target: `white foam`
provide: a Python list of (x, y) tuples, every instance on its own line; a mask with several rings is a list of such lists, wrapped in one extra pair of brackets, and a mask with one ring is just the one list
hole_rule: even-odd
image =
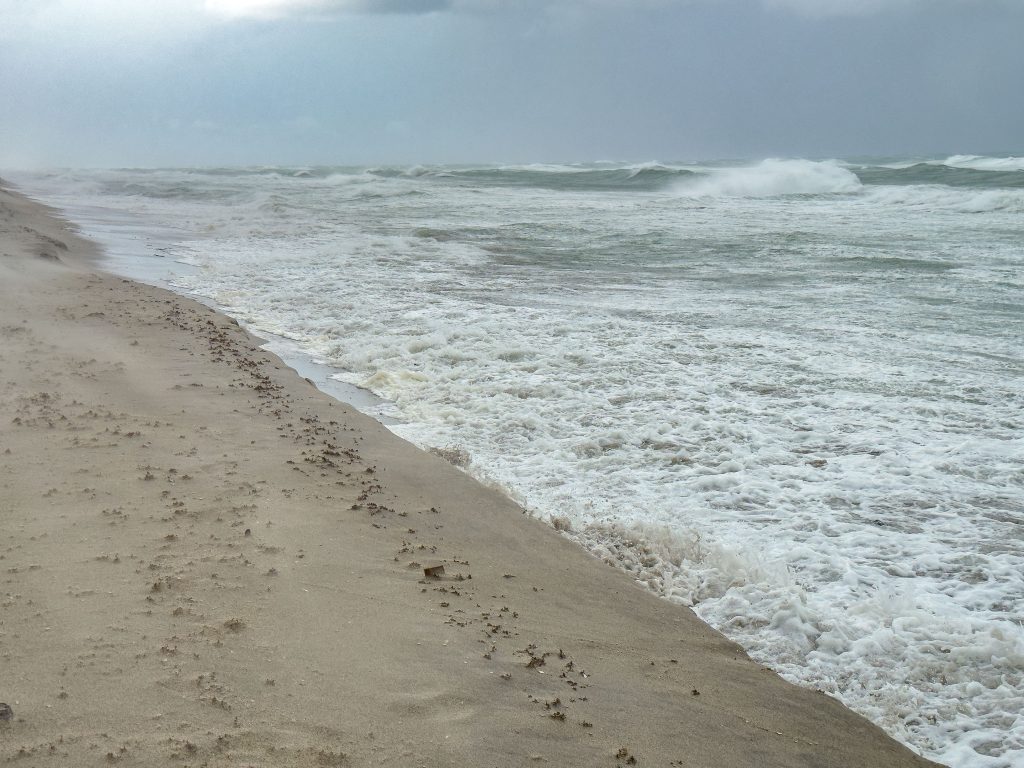
[(989, 171), (1024, 171), (1024, 157), (989, 157), (973, 155), (954, 155), (940, 162), (941, 164), (952, 167)]
[(953, 212), (972, 213), (1000, 212), (1017, 213), (1024, 212), (1024, 189), (958, 189), (937, 185), (916, 185), (914, 186), (892, 186), (872, 187), (864, 193), (871, 203), (929, 210), (945, 210)]
[(745, 167), (713, 169), (706, 176), (681, 181), (675, 187), (676, 193), (683, 196), (702, 197), (770, 197), (788, 195), (847, 194), (858, 192), (862, 187), (860, 180), (854, 173), (837, 161), (822, 161), (767, 159), (755, 165)]

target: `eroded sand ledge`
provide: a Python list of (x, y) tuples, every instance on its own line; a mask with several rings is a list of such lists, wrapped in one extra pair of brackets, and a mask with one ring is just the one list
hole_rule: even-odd
[[(512, 502), (307, 384), (227, 318), (175, 294), (90, 270), (95, 247), (77, 237), (42, 207), (0, 188), (0, 700), (13, 706), (14, 719), (0, 724), (0, 762), (31, 765), (348, 766), (838, 766), (932, 766), (826, 695), (788, 685), (684, 609), (660, 600), (520, 511)], [(445, 578), (427, 581), (418, 565), (444, 562)]]

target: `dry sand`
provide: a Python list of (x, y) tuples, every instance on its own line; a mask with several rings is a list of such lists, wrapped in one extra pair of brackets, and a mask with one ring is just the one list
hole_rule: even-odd
[[(97, 272), (89, 264), (96, 252), (41, 206), (0, 190), (0, 700), (13, 707), (13, 719), (0, 721), (0, 763), (30, 766), (626, 766), (931, 766), (831, 698), (787, 684), (684, 609), (657, 598), (447, 463), (404, 442), (376, 423), (314, 389), (233, 322), (197, 303), (161, 290)], [(444, 576), (425, 579), (423, 567), (442, 562)]]

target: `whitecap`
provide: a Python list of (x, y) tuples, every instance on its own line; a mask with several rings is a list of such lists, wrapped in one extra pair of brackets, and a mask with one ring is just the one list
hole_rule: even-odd
[(857, 175), (836, 161), (825, 161), (766, 159), (755, 165), (742, 167), (714, 169), (704, 176), (679, 182), (673, 189), (676, 194), (687, 197), (771, 197), (789, 195), (847, 194), (859, 192), (863, 187)]

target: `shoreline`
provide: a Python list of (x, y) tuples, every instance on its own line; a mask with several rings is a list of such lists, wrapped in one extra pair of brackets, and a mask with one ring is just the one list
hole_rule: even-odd
[[(837, 765), (933, 766), (833, 699), (782, 681), (686, 609), (656, 597), (459, 470), (402, 440), (375, 421), (314, 388), (233, 321), (198, 302), (155, 287), (94, 271), (96, 247), (73, 234), (47, 209), (0, 187), (0, 323), (5, 341), (0, 367), (6, 451), (0, 451), (6, 532), (0, 650), (9, 666), (0, 697), (14, 708), (14, 720), (0, 724), (3, 756), (31, 755), (35, 764), (151, 764), (159, 758), (190, 764), (355, 765), (629, 765)], [(444, 563), (443, 579), (425, 579), (421, 566)]]
[[(88, 226), (82, 226), (74, 210), (65, 210), (40, 202), (14, 184), (8, 184), (14, 192), (45, 207), (55, 217), (69, 226), (95, 250), (89, 261), (90, 266), (102, 272), (166, 291), (201, 304), (220, 314), (232, 317), (229, 309), (211, 298), (176, 288), (172, 282), (175, 278), (196, 268), (184, 262), (167, 258), (162, 252), (159, 258), (144, 255), (145, 248), (136, 244), (134, 254), (127, 254), (129, 235), (121, 232), (120, 238), (114, 238), (113, 232), (89, 232)], [(291, 340), (263, 330), (246, 327), (247, 332), (261, 344), (265, 350), (279, 357), (301, 377), (311, 381), (321, 391), (386, 425), (396, 422), (392, 419), (377, 412), (379, 406), (389, 403), (368, 389), (333, 378), (331, 374), (335, 369), (318, 361), (299, 347)], [(119, 253), (116, 258), (108, 251), (115, 247)], [(155, 251), (165, 251), (167, 246), (158, 246)], [(102, 219), (92, 218), (93, 224), (98, 224)], [(0, 177), (0, 189), (5, 181)]]

